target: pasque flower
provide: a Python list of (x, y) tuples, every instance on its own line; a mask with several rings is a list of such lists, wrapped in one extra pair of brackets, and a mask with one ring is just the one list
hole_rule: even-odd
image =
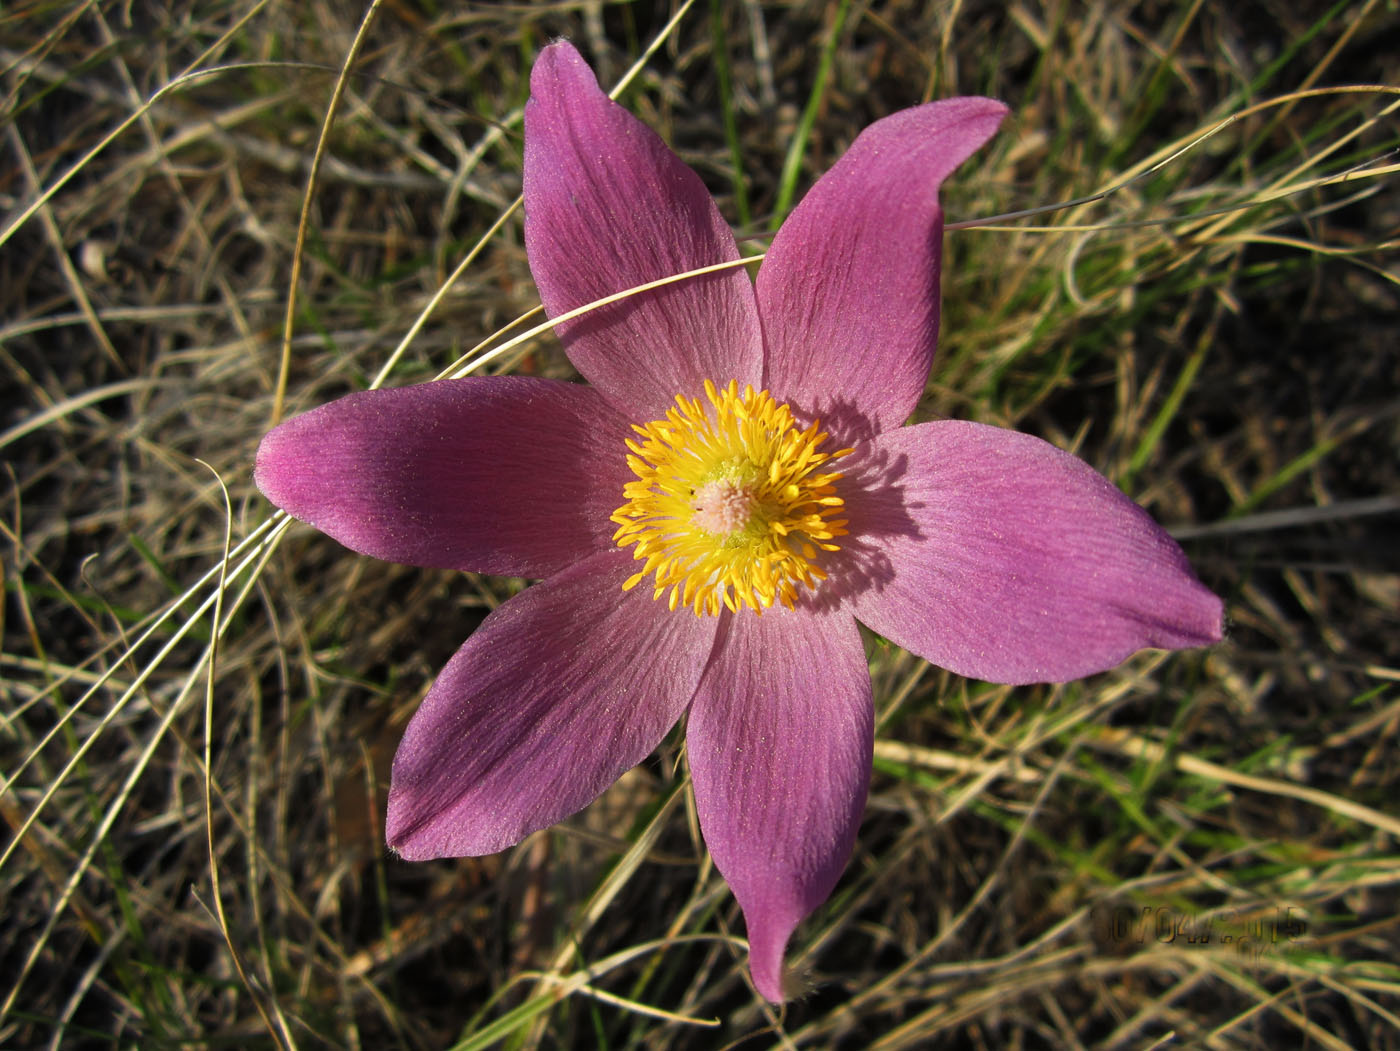
[[(401, 563), (543, 579), (494, 610), (448, 663), (408, 727), (393, 766), (387, 841), (409, 860), (494, 853), (582, 808), (686, 718), (688, 760), (704, 839), (745, 913), (755, 987), (769, 1000), (783, 999), (783, 951), (797, 923), (828, 897), (852, 849), (872, 767), (872, 688), (857, 621), (937, 665), (970, 677), (1012, 684), (1069, 680), (1111, 667), (1141, 647), (1199, 647), (1221, 638), (1222, 603), (1196, 580), (1181, 550), (1139, 507), (1083, 462), (1034, 437), (972, 422), (938, 421), (902, 427), (923, 391), (938, 333), (942, 180), (994, 133), (1006, 109), (988, 98), (954, 98), (901, 111), (870, 125), (784, 222), (756, 276), (724, 269), (632, 295), (559, 324), (557, 332), (586, 385), (514, 376), (478, 377), (353, 394), (281, 424), (259, 448), (255, 481), (272, 502), (359, 552)], [(551, 317), (647, 282), (739, 258), (734, 238), (699, 179), (646, 127), (606, 97), (574, 47), (561, 41), (545, 48), (534, 67), (525, 119), (525, 241), (531, 271)]]

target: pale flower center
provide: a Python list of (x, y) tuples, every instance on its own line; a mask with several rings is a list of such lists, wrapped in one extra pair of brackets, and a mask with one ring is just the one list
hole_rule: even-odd
[(697, 615), (717, 615), (723, 607), (736, 612), (745, 605), (759, 613), (778, 601), (793, 608), (800, 586), (812, 589), (827, 575), (818, 564), (820, 553), (839, 550), (835, 538), (846, 535), (846, 520), (834, 518), (845, 506), (834, 485), (842, 473), (818, 469), (853, 450), (820, 451), (827, 437), (816, 422), (799, 430), (787, 405), (777, 403), (769, 393), (746, 386), (741, 394), (734, 380), (722, 391), (706, 380), (704, 402), (678, 395), (665, 418), (633, 427), (640, 440), (628, 440), (628, 463), (637, 479), (624, 485), (625, 503), (611, 517), (619, 527), (613, 537), (619, 547), (632, 546), (642, 568), (622, 585), (626, 591), (653, 574), (654, 599), (669, 592), (668, 607), (690, 606)]
[(753, 496), (748, 487), (731, 480), (716, 480), (703, 485), (695, 492), (692, 521), (699, 529), (712, 534), (725, 535), (737, 532), (748, 524), (754, 508)]

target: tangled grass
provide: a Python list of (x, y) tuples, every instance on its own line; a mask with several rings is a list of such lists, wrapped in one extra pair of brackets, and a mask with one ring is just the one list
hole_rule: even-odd
[[(1400, 1047), (1400, 278), (1395, 4), (964, 2), (788, 2), (331, 5), (239, 0), (155, 7), (29, 0), (0, 11), (4, 152), (0, 254), (4, 579), (0, 812), (9, 831), (0, 858), (0, 1047), (526, 1048)], [(511, 340), (540, 320), (519, 234), (520, 116), (533, 52), (555, 35), (572, 36), (608, 83), (700, 172), (754, 247), (868, 121), (933, 96), (991, 93), (1014, 110), (1003, 133), (947, 185), (944, 339), (921, 413), (1018, 426), (1081, 454), (1177, 531), (1206, 583), (1228, 599), (1229, 639), (1208, 653), (1147, 654), (1081, 684), (1015, 689), (965, 681), (870, 639), (877, 712), (876, 776), (856, 855), (835, 895), (793, 941), (812, 991), (778, 1012), (746, 986), (736, 906), (705, 856), (688, 796), (678, 735), (581, 816), (496, 857), (409, 865), (382, 847), (383, 792), (397, 736), (436, 672), (481, 618), (524, 583), (402, 568), (360, 558), (272, 513), (250, 484), (252, 450), (272, 422), (351, 390), (468, 370), (572, 376), (548, 330)]]

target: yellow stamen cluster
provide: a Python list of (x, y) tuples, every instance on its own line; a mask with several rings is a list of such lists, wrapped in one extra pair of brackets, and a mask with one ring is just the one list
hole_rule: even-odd
[(610, 518), (620, 526), (613, 536), (619, 547), (634, 545), (634, 557), (645, 565), (622, 585), (628, 591), (654, 572), (654, 599), (670, 591), (668, 607), (688, 606), (698, 615), (718, 615), (722, 607), (737, 612), (744, 604), (759, 613), (779, 601), (792, 609), (799, 584), (812, 588), (827, 575), (816, 563), (819, 551), (836, 552), (835, 538), (846, 535), (846, 519), (832, 519), (845, 506), (834, 485), (842, 473), (817, 469), (854, 450), (818, 451), (827, 436), (816, 423), (799, 430), (787, 405), (776, 402), (769, 393), (731, 382), (723, 391), (707, 380), (704, 385), (706, 402), (678, 395), (664, 418), (633, 427), (640, 440), (628, 439), (628, 464), (638, 478), (624, 486), (625, 503)]

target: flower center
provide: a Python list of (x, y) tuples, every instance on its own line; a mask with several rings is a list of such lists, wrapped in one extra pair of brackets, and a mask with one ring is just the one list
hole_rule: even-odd
[(741, 394), (735, 380), (721, 391), (708, 379), (703, 386), (708, 403), (678, 395), (665, 417), (633, 428), (640, 440), (628, 439), (629, 465), (637, 477), (623, 487), (626, 501), (610, 518), (619, 526), (613, 538), (620, 548), (634, 545), (634, 557), (645, 565), (622, 585), (626, 591), (654, 573), (654, 599), (670, 591), (668, 607), (689, 606), (698, 615), (718, 615), (722, 607), (737, 612), (744, 604), (759, 613), (778, 601), (793, 608), (799, 583), (811, 589), (827, 575), (816, 563), (819, 551), (836, 552), (835, 538), (846, 535), (846, 520), (831, 518), (845, 506), (834, 485), (842, 473), (818, 469), (854, 450), (818, 451), (827, 437), (816, 421), (800, 431), (787, 405), (776, 402), (769, 393), (746, 386)]

